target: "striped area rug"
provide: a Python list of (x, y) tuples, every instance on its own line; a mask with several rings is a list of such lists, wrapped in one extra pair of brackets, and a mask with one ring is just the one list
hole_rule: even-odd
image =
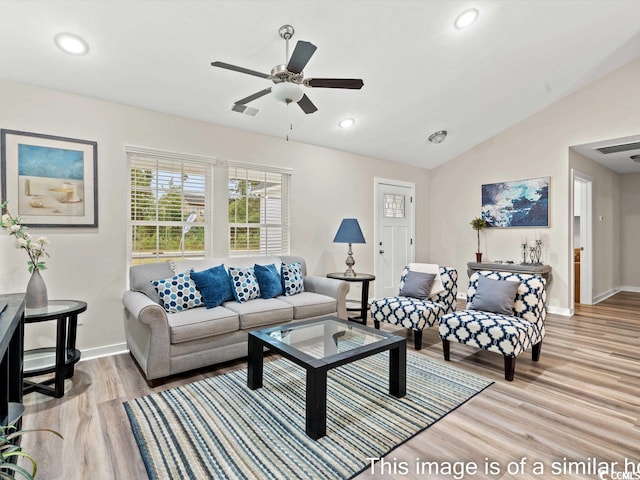
[(243, 369), (136, 399), (124, 405), (150, 479), (340, 479), (351, 478), (369, 467), (371, 457), (381, 457), (425, 429), (494, 382), (416, 353), (409, 351), (407, 355), (407, 395), (400, 399), (388, 395), (388, 351), (329, 371), (327, 391), (327, 435), (315, 442), (305, 434), (305, 370), (282, 358), (264, 363), (264, 388), (252, 391), (246, 387), (247, 372)]

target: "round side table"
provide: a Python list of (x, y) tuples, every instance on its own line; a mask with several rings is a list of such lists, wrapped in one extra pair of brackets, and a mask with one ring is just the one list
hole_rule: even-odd
[(350, 317), (349, 320), (360, 320), (363, 325), (367, 325), (367, 320), (369, 305), (368, 306), (369, 285), (371, 281), (375, 280), (375, 275), (364, 273), (356, 273), (355, 276), (351, 275), (348, 276), (341, 272), (327, 274), (327, 278), (331, 278), (351, 282), (358, 282), (362, 283), (361, 299), (359, 302), (354, 300), (347, 300), (347, 311), (355, 311), (359, 312), (359, 316)]
[[(87, 302), (75, 300), (49, 300), (47, 307), (25, 310), (25, 324), (56, 320), (57, 324), (56, 347), (41, 348), (25, 351), (23, 365), (24, 377), (30, 377), (53, 373), (53, 377), (38, 383), (24, 379), (24, 394), (35, 391), (58, 398), (64, 397), (64, 379), (73, 377), (74, 371), (74, 365), (79, 361), (81, 354), (79, 350), (75, 348), (78, 314), (87, 310)], [(48, 386), (53, 383), (53, 387)]]

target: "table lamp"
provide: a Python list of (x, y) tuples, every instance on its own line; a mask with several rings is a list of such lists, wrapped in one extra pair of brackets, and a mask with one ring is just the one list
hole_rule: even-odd
[(357, 219), (353, 218), (344, 218), (341, 223), (333, 241), (335, 243), (348, 243), (348, 255), (346, 261), (347, 269), (344, 274), (346, 276), (355, 277), (356, 273), (353, 269), (355, 262), (353, 258), (352, 243), (360, 243), (362, 244), (366, 243)]

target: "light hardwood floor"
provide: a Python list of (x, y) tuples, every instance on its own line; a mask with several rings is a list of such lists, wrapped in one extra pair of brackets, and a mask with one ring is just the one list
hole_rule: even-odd
[[(598, 478), (597, 474), (576, 473), (575, 467), (592, 466), (594, 462), (634, 462), (640, 473), (640, 293), (620, 293), (596, 306), (578, 306), (576, 315), (570, 318), (549, 314), (540, 363), (532, 363), (529, 351), (518, 358), (514, 382), (504, 381), (502, 356), (455, 344), (451, 344), (451, 364), (490, 378), (495, 384), (387, 456), (384, 472), (380, 464), (356, 477), (381, 479), (474, 478), (537, 479)], [(80, 362), (73, 379), (67, 380), (65, 398), (53, 399), (34, 392), (27, 395), (24, 428), (46, 427), (60, 431), (66, 439), (35, 433), (24, 436), (23, 447), (37, 458), (39, 466), (38, 478), (49, 480), (108, 480), (146, 479), (146, 474), (121, 403), (126, 400), (242, 367), (247, 361), (230, 362), (207, 371), (183, 376), (153, 390), (148, 388), (128, 354)], [(442, 349), (436, 328), (424, 332), (422, 354), (442, 360)], [(420, 462), (437, 462), (441, 475), (415, 470)], [(484, 472), (486, 462), (495, 462), (502, 473), (488, 476)], [(459, 474), (458, 468), (472, 468), (474, 463), (478, 466), (478, 473)], [(508, 469), (515, 470), (524, 464), (524, 472), (508, 474)], [(448, 475), (445, 468), (454, 462), (459, 462)], [(409, 473), (400, 476), (405, 463)], [(532, 469), (544, 467), (544, 474)]]

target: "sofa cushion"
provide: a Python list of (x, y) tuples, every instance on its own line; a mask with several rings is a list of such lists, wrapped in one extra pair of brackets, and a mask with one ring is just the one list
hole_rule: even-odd
[(293, 306), (293, 314), (295, 319), (301, 319), (330, 314), (335, 314), (337, 310), (337, 300), (331, 297), (311, 292), (303, 292), (292, 296), (280, 296), (278, 299)]
[(192, 272), (191, 276), (201, 294), (206, 307), (209, 309), (220, 305), (225, 302), (233, 299), (229, 276), (223, 264), (198, 272)]
[(223, 307), (215, 307), (210, 309), (203, 309), (203, 308), (188, 310), (173, 314), (168, 314), (167, 318), (169, 325), (170, 335), (172, 344), (181, 343), (222, 334), (235, 331), (239, 329), (239, 319), (236, 313)]
[(261, 297), (267, 299), (277, 297), (283, 293), (283, 289), (280, 275), (275, 264), (266, 265), (266, 266), (255, 264), (254, 267), (254, 272), (260, 289)]
[[(159, 304), (162, 304), (157, 290), (151, 281), (156, 279), (169, 278), (176, 274), (171, 268), (169, 262), (160, 262), (137, 265), (130, 266), (130, 289), (134, 291), (142, 292), (155, 302)], [(189, 270), (185, 268), (183, 271)]]
[(237, 267), (229, 266), (229, 276), (231, 283), (232, 292), (237, 302), (242, 303), (260, 297), (260, 290), (258, 282), (255, 276), (253, 267)]
[(190, 276), (190, 272), (182, 272), (170, 278), (155, 280), (152, 282), (158, 292), (162, 304), (167, 312), (172, 313), (179, 312), (200, 306), (203, 304), (202, 298), (200, 293), (197, 289), (195, 283)]
[(294, 295), (304, 291), (304, 286), (302, 270), (302, 266), (300, 262), (296, 262), (292, 263), (283, 263), (281, 268), (282, 276), (283, 288), (285, 296)]
[(222, 305), (238, 314), (240, 329), (250, 329), (256, 327), (290, 321), (293, 319), (293, 307), (289, 304), (284, 302), (279, 299), (268, 299), (258, 298), (244, 303), (228, 302)]

